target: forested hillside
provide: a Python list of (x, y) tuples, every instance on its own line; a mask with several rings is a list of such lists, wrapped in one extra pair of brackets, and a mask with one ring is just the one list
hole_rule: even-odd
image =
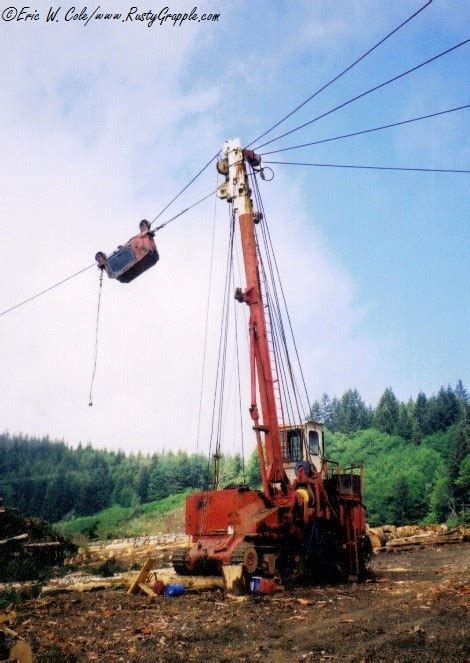
[[(332, 398), (325, 394), (312, 405), (312, 417), (326, 424), (326, 456), (344, 464), (363, 461), (366, 468), (365, 498), (371, 524), (441, 521), (451, 518), (464, 519), (468, 513), (468, 496), (470, 484), (470, 425), (468, 395), (461, 381), (454, 389), (442, 387), (437, 394), (428, 397), (421, 392), (415, 401), (400, 403), (390, 388), (385, 391), (375, 410), (365, 404), (357, 390), (349, 390), (340, 398)], [(206, 488), (210, 483), (210, 466), (206, 456), (178, 451), (148, 455), (98, 450), (89, 446), (73, 449), (62, 442), (5, 434), (0, 434), (0, 494), (7, 504), (17, 507), (28, 514), (41, 516), (53, 522), (76, 516), (87, 516), (115, 505), (126, 507), (148, 503), (190, 490)], [(257, 456), (253, 453), (246, 463), (238, 456), (221, 458), (221, 485), (246, 482), (253, 486), (259, 483)]]

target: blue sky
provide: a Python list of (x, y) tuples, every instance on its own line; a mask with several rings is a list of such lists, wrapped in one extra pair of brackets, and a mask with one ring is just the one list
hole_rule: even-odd
[[(209, 2), (197, 10), (221, 12), (219, 23), (186, 25), (179, 28), (136, 25), (19, 24), (0, 22), (2, 66), (0, 77), (2, 179), (1, 310), (89, 263), (98, 248), (108, 250), (133, 234), (139, 218), (153, 217), (229, 136), (251, 140), (351, 62), (424, 3), (413, 2), (297, 0), (293, 2)], [(403, 400), (461, 378), (469, 384), (468, 315), (469, 257), (468, 253), (469, 175), (357, 171), (276, 166), (274, 182), (263, 184), (262, 192), (282, 270), (312, 397), (356, 387), (373, 404), (389, 384)], [(93, 272), (3, 318), (0, 328), (4, 358), (0, 426), (13, 430), (130, 449), (152, 450), (169, 444), (193, 449), (200, 381), (205, 305), (198, 293), (207, 291), (213, 200), (158, 235), (161, 260), (157, 267), (127, 289), (113, 282), (105, 285), (95, 408), (87, 408), (87, 390), (91, 369), (97, 275)], [(469, 45), (273, 145), (271, 149), (373, 127), (469, 103)], [(272, 156), (281, 160), (399, 166), (469, 168), (468, 110), (402, 127)], [(468, 3), (438, 0), (329, 89), (307, 105), (271, 135), (293, 127), (467, 38), (470, 10)], [(227, 228), (223, 202), (217, 205), (215, 285), (210, 313), (210, 340), (215, 340)], [(210, 168), (171, 208), (175, 213), (215, 187), (217, 174)], [(209, 353), (209, 382), (216, 358)], [(181, 0), (173, 5), (178, 10), (192, 9)], [(210, 424), (203, 412), (203, 438)]]

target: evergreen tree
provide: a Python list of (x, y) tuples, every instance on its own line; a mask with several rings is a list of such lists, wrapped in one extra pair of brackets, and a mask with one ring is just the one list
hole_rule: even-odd
[(368, 427), (370, 423), (369, 416), (369, 412), (357, 389), (346, 391), (342, 396), (339, 407), (338, 424), (338, 431), (348, 434), (351, 434), (358, 430), (364, 429)]
[(339, 431), (340, 421), (340, 413), (341, 407), (340, 402), (338, 398), (334, 397), (331, 401), (328, 419), (325, 420), (325, 425), (330, 431), (335, 432)]
[(321, 407), (320, 402), (317, 398), (313, 403), (311, 407), (310, 414), (310, 418), (314, 421), (321, 423), (324, 423), (323, 413)]
[(432, 397), (429, 401), (428, 406), (429, 410), (428, 414), (429, 432), (432, 433), (441, 430), (445, 430), (459, 419), (461, 415), (461, 403), (449, 385), (447, 388), (441, 387), (437, 395)]
[(407, 405), (403, 403), (400, 403), (399, 408), (399, 415), (397, 427), (397, 434), (403, 438), (407, 440), (411, 440), (413, 436), (413, 421), (412, 416), (410, 413), (410, 404)]
[(457, 397), (461, 402), (466, 403), (468, 402), (468, 393), (466, 388), (465, 388), (461, 379), (459, 379), (456, 385), (454, 392)]
[(392, 435), (397, 433), (399, 414), (399, 403), (391, 388), (389, 386), (385, 391), (380, 400), (374, 413), (373, 424), (378, 430)]
[(333, 414), (334, 405), (328, 394), (324, 393), (323, 394), (320, 399), (315, 400), (311, 408), (310, 416), (313, 420), (323, 424), (329, 429), (331, 429)]
[(47, 518), (53, 522), (58, 521), (73, 510), (75, 503), (75, 486), (73, 481), (69, 477), (65, 477), (60, 471), (55, 478), (48, 482), (44, 497), (44, 513), (47, 514)]
[(429, 418), (429, 410), (427, 397), (423, 392), (419, 392), (413, 412), (413, 429), (412, 438), (415, 444), (419, 444), (423, 438), (428, 434), (429, 430), (428, 422)]
[(168, 476), (162, 463), (159, 459), (154, 465), (150, 475), (149, 486), (148, 492), (150, 501), (154, 501), (162, 499), (170, 494), (167, 480)]
[(137, 492), (139, 499), (141, 503), (145, 503), (149, 501), (150, 468), (149, 464), (144, 464), (140, 471), (137, 488)]

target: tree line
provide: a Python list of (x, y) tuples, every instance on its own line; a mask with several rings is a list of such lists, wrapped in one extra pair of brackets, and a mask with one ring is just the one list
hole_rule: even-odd
[[(375, 408), (365, 403), (356, 389), (346, 391), (340, 398), (324, 395), (313, 404), (311, 414), (314, 419), (324, 423), (326, 430), (326, 456), (343, 464), (364, 462), (366, 469), (365, 499), (371, 524), (390, 522), (398, 524), (426, 520), (442, 522), (450, 517), (464, 519), (468, 511), (468, 496), (470, 485), (469, 439), (470, 435), (469, 398), (464, 386), (460, 380), (455, 388), (445, 387), (428, 397), (423, 393), (405, 403), (398, 401), (391, 388), (386, 389)], [(0, 494), (6, 503), (30, 515), (42, 517), (53, 522), (76, 516), (89, 515), (113, 505), (130, 506), (162, 499), (170, 495), (211, 486), (212, 467), (206, 455), (179, 451), (147, 455), (95, 449), (90, 445), (73, 448), (62, 442), (6, 433), (0, 434)], [(254, 451), (246, 463), (239, 455), (221, 457), (220, 462), (220, 486), (246, 483), (254, 487), (260, 483), (257, 455)]]
[[(95, 449), (90, 445), (72, 448), (61, 441), (2, 433), (0, 437), (0, 494), (4, 499), (5, 504), (18, 508), (26, 514), (44, 518), (54, 523), (66, 517), (91, 515), (112, 505), (128, 506), (159, 500), (173, 494), (196, 489), (205, 489), (211, 486), (212, 472), (207, 456), (200, 454), (189, 454), (185, 451), (158, 453), (152, 455), (136, 454)], [(220, 457), (220, 478), (222, 486), (230, 483), (239, 484), (249, 481), (253, 484), (257, 483), (258, 466), (250, 459), (245, 470), (243, 459), (238, 455)]]
[(460, 379), (455, 388), (442, 386), (438, 393), (428, 398), (423, 392), (419, 393), (415, 401), (411, 398), (405, 403), (399, 401), (390, 387), (385, 390), (375, 409), (363, 401), (357, 389), (351, 389), (345, 392), (341, 398), (331, 397), (325, 393), (312, 404), (311, 413), (313, 419), (324, 424), (329, 431), (351, 434), (371, 427), (391, 435), (397, 435), (418, 445), (427, 436), (446, 429), (461, 419), (464, 405), (468, 403), (468, 393)]
[(340, 399), (326, 394), (312, 404), (311, 417), (323, 423), (327, 429), (326, 440), (327, 456), (344, 464), (364, 463), (366, 472), (365, 497), (369, 522), (375, 525), (386, 523), (404, 524), (412, 522), (443, 522), (450, 519), (454, 522), (468, 521), (469, 515), (470, 467), (470, 408), (467, 390), (460, 379), (454, 387), (441, 387), (437, 393), (428, 397), (421, 391), (415, 400), (410, 399), (405, 403), (398, 400), (390, 387), (386, 389), (374, 410), (365, 403), (356, 389), (346, 391)]

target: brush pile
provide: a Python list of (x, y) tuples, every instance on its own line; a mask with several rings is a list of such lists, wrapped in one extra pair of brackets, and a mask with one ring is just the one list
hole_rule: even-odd
[(76, 548), (70, 541), (56, 533), (48, 523), (37, 518), (30, 518), (22, 516), (18, 510), (5, 507), (0, 503), (0, 582), (17, 581), (38, 579), (47, 574), (52, 567), (63, 564), (65, 556), (74, 552)]

